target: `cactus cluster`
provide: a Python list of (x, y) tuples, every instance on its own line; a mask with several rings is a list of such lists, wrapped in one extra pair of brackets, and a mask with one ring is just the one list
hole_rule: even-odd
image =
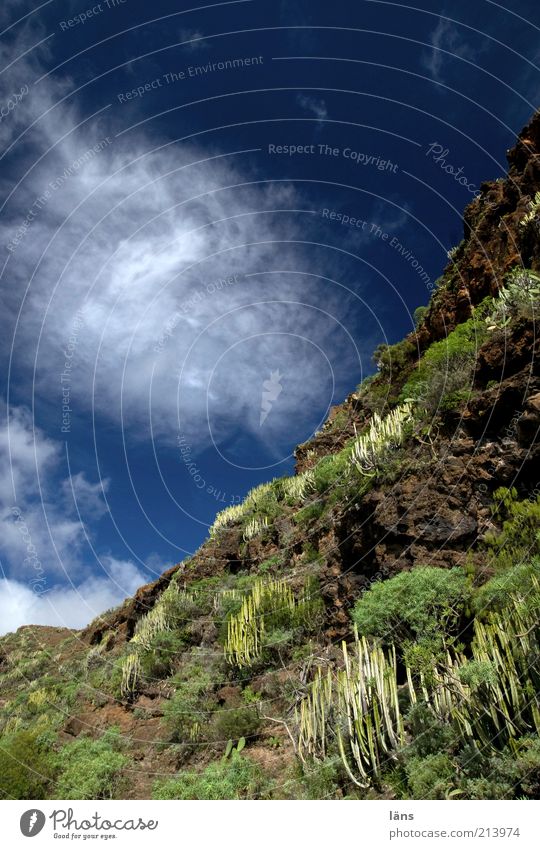
[(309, 470), (298, 475), (283, 479), (282, 484), (282, 489), (284, 497), (298, 503), (302, 502), (315, 488), (315, 477), (312, 471)]
[(248, 521), (244, 527), (243, 536), (244, 541), (248, 541), (261, 534), (268, 526), (268, 521), (267, 517), (259, 517), (255, 516)]
[(372, 477), (376, 475), (391, 451), (398, 447), (403, 443), (406, 433), (406, 425), (411, 422), (413, 413), (411, 402), (405, 402), (390, 412), (383, 418), (378, 413), (374, 413), (367, 431), (357, 437), (353, 445), (351, 456), (351, 464), (364, 476)]
[(362, 787), (368, 786), (372, 775), (379, 775), (384, 761), (395, 756), (404, 743), (404, 724), (399, 707), (395, 649), (386, 652), (379, 646), (358, 635), (355, 630), (355, 639), (351, 655), (346, 644), (342, 643), (343, 667), (333, 676), (330, 670), (326, 672), (319, 670), (309, 692), (297, 712), (297, 722), (299, 730), (298, 749), (301, 758), (305, 759), (306, 755), (325, 758), (330, 734), (336, 739), (342, 761), (352, 781)]
[[(405, 701), (412, 705), (423, 701), (439, 719), (452, 725), (462, 741), (487, 753), (495, 753), (506, 746), (517, 746), (519, 739), (530, 732), (540, 733), (540, 711), (537, 695), (540, 685), (540, 630), (538, 611), (527, 606), (523, 599), (516, 596), (511, 598), (503, 623), (494, 617), (487, 621), (475, 620), (473, 637), (468, 658), (453, 649), (447, 649), (445, 658), (426, 673), (415, 674), (406, 666)], [(352, 654), (345, 643), (342, 647), (343, 667), (337, 671), (318, 669), (308, 692), (297, 709), (298, 751), (301, 758), (325, 759), (331, 743), (337, 746), (347, 773), (357, 785), (365, 787), (378, 778), (403, 747), (405, 739), (404, 724), (400, 706), (395, 647), (385, 650), (356, 634)]]
[(273, 614), (279, 614), (282, 618), (287, 612), (293, 616), (298, 606), (290, 586), (283, 580), (275, 580), (271, 581), (257, 580), (250, 593), (243, 598), (240, 610), (229, 618), (227, 625), (227, 636), (225, 644), (225, 656), (229, 663), (242, 667), (251, 665), (261, 655), (264, 643), (265, 625), (265, 620), (271, 619)]
[(140, 653), (149, 650), (157, 634), (162, 631), (170, 630), (179, 624), (180, 611), (187, 606), (194, 604), (194, 599), (192, 595), (180, 589), (174, 578), (151, 610), (137, 622), (134, 635), (129, 644), (135, 649), (122, 660), (122, 672), (121, 693), (123, 697), (128, 697), (136, 691), (141, 673)]

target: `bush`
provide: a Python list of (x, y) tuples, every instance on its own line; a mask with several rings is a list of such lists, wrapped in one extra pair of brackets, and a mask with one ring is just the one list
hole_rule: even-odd
[(425, 758), (413, 758), (407, 763), (406, 770), (412, 799), (437, 800), (445, 799), (454, 788), (455, 768), (448, 755), (441, 753), (429, 755)]
[(460, 325), (443, 340), (433, 343), (425, 352), (414, 371), (403, 388), (400, 400), (412, 399), (420, 402), (430, 416), (443, 409), (449, 409), (466, 399), (471, 386), (478, 349), (487, 335), (485, 323), (479, 320), (479, 315), (475, 316)]
[(62, 748), (57, 757), (60, 774), (56, 787), (57, 798), (81, 800), (86, 799), (107, 799), (116, 798), (121, 786), (122, 769), (128, 764), (128, 759), (120, 750), (122, 741), (116, 729), (112, 729), (97, 740), (82, 737)]
[(46, 797), (48, 787), (52, 773), (50, 753), (44, 741), (35, 732), (24, 730), (0, 738), (0, 797), (7, 799), (37, 799)]
[(406, 640), (428, 638), (449, 631), (458, 624), (470, 594), (468, 578), (460, 568), (446, 569), (434, 567), (417, 567), (413, 571), (403, 572), (384, 582), (375, 584), (357, 601), (353, 613), (353, 618), (360, 634), (384, 637), (397, 643)]
[(436, 716), (426, 703), (420, 702), (412, 706), (406, 718), (408, 730), (411, 736), (411, 743), (406, 751), (407, 759), (416, 758), (423, 759), (429, 756), (434, 755), (450, 747), (455, 739), (455, 734), (451, 727)]
[(180, 654), (185, 651), (186, 645), (186, 640), (183, 634), (179, 634), (175, 631), (161, 631), (153, 638), (151, 648), (147, 651), (141, 654), (141, 669), (146, 679), (150, 682), (155, 679), (160, 679), (168, 677), (171, 673)]
[(245, 706), (234, 709), (224, 709), (215, 714), (214, 723), (215, 736), (218, 742), (226, 743), (229, 739), (236, 743), (242, 736), (248, 741), (256, 735), (260, 725), (260, 720), (258, 712), (256, 708), (251, 706)]
[(512, 569), (536, 556), (540, 556), (540, 496), (530, 498), (526, 500), (519, 500), (517, 492), (514, 488), (510, 489), (502, 487), (493, 492), (495, 518), (502, 522), (502, 530), (497, 533), (487, 534), (485, 540), (494, 568), (500, 572)]
[(318, 493), (322, 494), (333, 488), (335, 485), (343, 482), (348, 472), (350, 452), (350, 448), (343, 450), (336, 454), (323, 457), (316, 465), (313, 470), (315, 488)]
[(177, 778), (157, 783), (154, 788), (153, 798), (163, 800), (215, 800), (268, 798), (270, 786), (260, 768), (247, 758), (233, 752), (232, 757), (209, 765), (201, 773), (187, 772), (180, 772)]

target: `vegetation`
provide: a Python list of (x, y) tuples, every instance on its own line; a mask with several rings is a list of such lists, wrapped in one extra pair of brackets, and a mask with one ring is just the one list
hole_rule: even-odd
[(81, 735), (76, 741), (63, 747), (56, 756), (59, 772), (57, 787), (59, 798), (70, 799), (116, 799), (121, 790), (122, 771), (128, 764), (128, 759), (121, 751), (123, 744), (117, 729), (111, 729), (97, 741)]
[(255, 799), (266, 798), (270, 788), (261, 770), (247, 758), (234, 752), (231, 758), (210, 764), (201, 773), (187, 772), (179, 773), (178, 778), (156, 783), (153, 798), (158, 799), (204, 800)]

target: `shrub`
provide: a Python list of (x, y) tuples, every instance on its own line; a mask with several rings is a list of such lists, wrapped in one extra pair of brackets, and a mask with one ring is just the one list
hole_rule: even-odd
[(458, 623), (470, 595), (468, 578), (460, 568), (446, 569), (434, 567), (418, 567), (409, 572), (403, 572), (386, 581), (372, 585), (356, 603), (353, 613), (353, 618), (360, 634), (384, 637), (398, 642), (409, 639), (424, 638), (451, 631)]
[(146, 679), (150, 681), (165, 678), (170, 675), (179, 656), (186, 649), (186, 641), (181, 634), (169, 631), (162, 631), (155, 635), (150, 649), (141, 654), (140, 664), (142, 673)]
[(171, 682), (175, 687), (175, 693), (166, 703), (164, 707), (164, 719), (170, 733), (173, 742), (182, 743), (189, 743), (196, 739), (207, 724), (209, 715), (216, 705), (216, 701), (212, 691), (216, 680), (219, 680), (219, 674), (207, 663), (194, 657), (191, 661), (185, 663)]
[(268, 780), (260, 768), (247, 758), (233, 752), (231, 758), (210, 764), (201, 773), (187, 772), (180, 772), (177, 778), (157, 783), (154, 788), (153, 798), (163, 800), (215, 800), (268, 798), (270, 787)]
[(373, 359), (380, 372), (391, 378), (393, 373), (399, 374), (414, 361), (417, 351), (416, 347), (409, 339), (405, 339), (391, 346), (384, 343), (378, 346), (374, 352)]
[(255, 707), (248, 705), (234, 709), (224, 709), (215, 714), (214, 719), (214, 728), (216, 739), (220, 742), (237, 741), (243, 736), (248, 741), (256, 735), (260, 725), (260, 720), (258, 712)]
[(337, 484), (342, 483), (347, 474), (349, 466), (350, 446), (336, 454), (330, 455), (322, 458), (313, 469), (313, 483), (316, 490), (320, 495), (333, 488)]
[(452, 745), (455, 739), (455, 735), (453, 729), (434, 714), (425, 702), (419, 702), (412, 706), (407, 715), (406, 720), (408, 729), (411, 736), (411, 742), (406, 752), (406, 761), (412, 758), (421, 759), (439, 753)]
[(425, 758), (413, 758), (407, 763), (406, 770), (412, 799), (437, 800), (445, 799), (455, 786), (455, 768), (448, 755), (444, 753), (430, 754)]
[(299, 510), (294, 514), (293, 518), (296, 524), (301, 525), (308, 525), (321, 517), (325, 510), (325, 506), (323, 501), (319, 500), (319, 501), (314, 502)]
[(37, 799), (46, 797), (48, 787), (52, 773), (50, 754), (44, 741), (34, 732), (27, 730), (22, 730), (0, 738), (0, 796), (6, 799)]
[(419, 361), (418, 365), (404, 386), (400, 397), (402, 401), (411, 399), (420, 403), (430, 416), (441, 409), (448, 409), (465, 398), (467, 389), (471, 387), (477, 352), (487, 334), (485, 323), (479, 320), (479, 316), (485, 311), (485, 307), (477, 310), (477, 314), (457, 327), (443, 340), (433, 343), (425, 352)]
[(417, 329), (422, 322), (427, 312), (428, 308), (427, 306), (420, 306), (415, 309), (413, 316), (415, 326)]
[(122, 742), (116, 729), (112, 729), (96, 741), (86, 737), (80, 737), (74, 742), (63, 747), (58, 754), (57, 758), (60, 774), (56, 787), (57, 798), (82, 800), (87, 799), (108, 799), (115, 798), (121, 787), (122, 770), (128, 763), (128, 758), (120, 752)]
[(502, 522), (502, 528), (500, 532), (487, 534), (485, 539), (494, 568), (500, 572), (512, 569), (536, 556), (540, 556), (540, 495), (526, 500), (519, 500), (516, 489), (499, 488), (494, 493), (494, 512), (495, 518)]
[(473, 605), (477, 616), (484, 616), (493, 612), (502, 612), (512, 602), (512, 598), (517, 595), (521, 598), (526, 608), (539, 610), (540, 606), (540, 595), (538, 587), (540, 580), (540, 559), (536, 558), (530, 563), (524, 563), (516, 565), (507, 571), (493, 577), (485, 584), (476, 590), (473, 597)]

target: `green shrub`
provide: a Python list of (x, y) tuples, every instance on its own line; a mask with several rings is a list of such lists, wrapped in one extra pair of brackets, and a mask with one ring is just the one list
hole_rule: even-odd
[(405, 339), (391, 346), (385, 343), (378, 346), (374, 352), (373, 359), (379, 370), (386, 377), (387, 375), (391, 379), (399, 375), (408, 367), (413, 364), (417, 351), (417, 347), (409, 339)]
[(315, 489), (319, 494), (323, 494), (338, 484), (342, 483), (347, 476), (349, 463), (350, 451), (350, 447), (344, 449), (336, 454), (325, 456), (317, 463), (313, 470)]
[(37, 799), (46, 797), (50, 780), (53, 772), (49, 750), (43, 739), (38, 736), (34, 731), (22, 730), (0, 738), (0, 797), (7, 799)]
[(410, 376), (401, 393), (401, 401), (411, 399), (419, 402), (429, 415), (434, 415), (437, 411), (450, 409), (468, 397), (467, 389), (471, 387), (478, 349), (487, 335), (487, 328), (477, 313), (472, 318), (460, 325), (443, 340), (433, 343), (424, 353), (414, 371)]
[(449, 748), (455, 742), (455, 734), (452, 728), (435, 715), (425, 702), (417, 702), (409, 711), (406, 718), (407, 726), (411, 739), (410, 744), (406, 751), (406, 760), (413, 758), (423, 759)]
[(258, 711), (256, 707), (247, 705), (238, 708), (221, 710), (215, 714), (213, 723), (215, 735), (217, 741), (226, 743), (229, 739), (236, 743), (242, 736), (249, 742), (251, 738), (255, 737), (260, 725), (260, 719)]
[(107, 799), (116, 798), (121, 789), (122, 771), (130, 761), (121, 751), (122, 742), (116, 729), (112, 729), (99, 739), (95, 740), (81, 736), (74, 742), (66, 745), (58, 752), (57, 759), (59, 770), (59, 778), (55, 789), (57, 798), (81, 800), (86, 799)]
[(181, 772), (176, 778), (156, 783), (153, 794), (153, 799), (170, 800), (215, 800), (268, 798), (271, 786), (261, 769), (247, 758), (233, 752), (231, 758), (210, 764), (201, 773)]
[(397, 643), (416, 638), (428, 638), (441, 633), (449, 633), (458, 623), (467, 603), (470, 593), (468, 578), (460, 568), (446, 569), (434, 567), (418, 567), (409, 572), (403, 572), (386, 581), (372, 585), (356, 603), (353, 613), (353, 618), (360, 634), (384, 637)]
[(325, 508), (324, 502), (319, 500), (319, 501), (314, 502), (299, 510), (294, 514), (293, 518), (296, 524), (301, 525), (307, 525), (319, 519), (324, 512)]
[(153, 638), (151, 648), (141, 654), (141, 669), (144, 676), (148, 681), (165, 678), (169, 676), (178, 660), (180, 654), (185, 651), (187, 641), (183, 633), (179, 633), (175, 631), (161, 631)]
[(418, 306), (414, 311), (413, 317), (416, 329), (421, 324), (427, 312), (428, 308), (427, 306)]
[(219, 672), (213, 669), (211, 664), (205, 663), (203, 659), (194, 658), (184, 664), (171, 681), (175, 688), (175, 693), (166, 703), (164, 707), (164, 720), (171, 736), (172, 742), (183, 743), (189, 743), (198, 737), (207, 724), (211, 712), (216, 706), (216, 701), (214, 693), (215, 682), (220, 680)]
[(494, 493), (494, 514), (496, 519), (502, 523), (502, 531), (485, 535), (485, 540), (493, 567), (499, 572), (506, 571), (529, 561), (533, 558), (540, 555), (540, 495), (526, 500), (519, 500), (516, 489), (499, 488)]

